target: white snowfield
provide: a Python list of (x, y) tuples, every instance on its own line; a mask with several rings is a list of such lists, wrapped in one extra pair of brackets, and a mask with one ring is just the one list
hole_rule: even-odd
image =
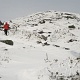
[(9, 45), (4, 43), (5, 42), (0, 42), (0, 80), (80, 80), (80, 15), (78, 14), (66, 12), (47, 11), (45, 12), (41, 12), (27, 16), (19, 18), (9, 21), (10, 26), (11, 28), (8, 32), (8, 36), (5, 35), (3, 31), (0, 31), (0, 41), (5, 40), (11, 40), (13, 41), (13, 45)]

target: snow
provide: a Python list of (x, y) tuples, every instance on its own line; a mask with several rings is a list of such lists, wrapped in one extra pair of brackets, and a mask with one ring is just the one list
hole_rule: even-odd
[[(72, 78), (80, 80), (80, 40), (80, 19), (80, 15), (78, 14), (64, 12), (46, 11), (48, 12), (43, 12), (37, 13), (27, 16), (13, 20), (11, 21), (13, 22), (9, 22), (11, 28), (9, 31), (8, 36), (5, 36), (3, 31), (0, 31), (0, 40), (11, 40), (15, 43), (12, 45), (10, 45), (0, 42), (0, 80), (61, 80), (61, 78), (64, 78), (64, 80), (72, 80)], [(73, 29), (73, 28), (71, 29), (67, 27), (71, 25), (73, 25), (77, 28)], [(40, 22), (44, 20), (46, 22), (42, 23)], [(64, 17), (66, 16), (70, 18), (68, 18)]]

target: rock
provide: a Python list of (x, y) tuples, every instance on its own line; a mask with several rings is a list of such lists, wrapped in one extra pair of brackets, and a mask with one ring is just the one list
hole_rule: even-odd
[(0, 40), (0, 42), (2, 42), (9, 45), (13, 45), (13, 41), (11, 40)]
[(73, 25), (68, 26), (69, 29), (75, 29), (75, 26)]

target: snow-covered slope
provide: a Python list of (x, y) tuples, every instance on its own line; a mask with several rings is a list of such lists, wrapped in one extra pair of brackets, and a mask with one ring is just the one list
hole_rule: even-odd
[(27, 16), (15, 19), (16, 20), (10, 20), (9, 23), (11, 28), (9, 31), (8, 36), (5, 36), (3, 31), (0, 31), (0, 40), (11, 40), (15, 43), (14, 44), (13, 46), (0, 42), (0, 79), (3, 80), (80, 80), (80, 40), (80, 15), (78, 14), (66, 12), (47, 11), (45, 12), (41, 12), (37, 13)]

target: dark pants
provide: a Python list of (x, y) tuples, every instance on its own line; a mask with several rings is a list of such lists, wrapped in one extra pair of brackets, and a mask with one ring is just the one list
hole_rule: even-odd
[(6, 35), (7, 35), (8, 30), (6, 29), (4, 29), (5, 36)]

